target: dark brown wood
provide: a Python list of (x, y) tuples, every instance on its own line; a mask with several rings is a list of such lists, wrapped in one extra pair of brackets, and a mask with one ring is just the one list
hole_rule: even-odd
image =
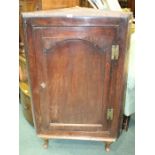
[(92, 8), (92, 7), (88, 0), (80, 0), (80, 6), (83, 7), (87, 7)]
[(49, 143), (48, 139), (44, 139), (43, 147), (46, 149), (48, 148), (48, 143)]
[[(122, 123), (123, 103), (124, 91), (126, 86), (127, 70), (128, 54), (127, 50), (129, 41), (129, 22), (131, 18), (131, 14), (127, 13), (113, 12), (106, 12), (98, 10), (82, 8), (73, 8), (47, 12), (36, 12), (23, 14), (24, 21), (26, 53), (29, 72), (29, 80), (31, 87), (33, 113), (35, 120), (35, 126), (38, 136), (46, 139), (53, 138), (78, 139), (91, 140), (98, 140), (108, 142), (114, 142), (120, 133)], [(119, 45), (119, 56), (117, 60), (111, 60), (112, 45)], [(112, 120), (107, 120), (107, 109), (113, 109), (113, 116)]]
[[(26, 65), (25, 67), (26, 61), (24, 55), (25, 51), (23, 50), (24, 46), (24, 42), (23, 25), (21, 15), (21, 13), (26, 12), (34, 11), (39, 10), (43, 10), (52, 9), (68, 7), (78, 6), (79, 4), (79, 0), (44, 0), (19, 0), (19, 37), (20, 47), (19, 52), (20, 50), (19, 63), (19, 78), (20, 82), (25, 82), (28, 86), (29, 84), (27, 80)], [(31, 96), (27, 96), (21, 95), (22, 97), (22, 101), (20, 102), (25, 102), (25, 98), (27, 98), (29, 105), (30, 108), (27, 108), (30, 110), (26, 110), (23, 108), (24, 115), (27, 120), (32, 124), (33, 124), (31, 108), (30, 101)], [(21, 93), (22, 94), (23, 94), (22, 90)]]
[(120, 4), (121, 8), (127, 8), (128, 6), (128, 0), (118, 0), (119, 4)]
[(122, 127), (123, 130), (128, 131), (130, 119), (130, 116), (125, 116), (124, 114), (123, 118), (123, 122)]
[(121, 8), (126, 8), (130, 9), (133, 13), (134, 18), (135, 16), (135, 0), (118, 0), (119, 4), (120, 4)]
[(106, 152), (110, 152), (110, 145), (113, 143), (107, 142), (105, 144), (105, 148)]
[(133, 13), (134, 18), (135, 16), (135, 0), (128, 0), (128, 8), (130, 8)]

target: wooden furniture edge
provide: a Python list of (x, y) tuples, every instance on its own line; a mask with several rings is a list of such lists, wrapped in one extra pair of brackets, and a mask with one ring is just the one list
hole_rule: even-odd
[(52, 135), (37, 134), (37, 136), (43, 139), (64, 139), (68, 140), (66, 139), (75, 140), (85, 140), (100, 141), (110, 142), (114, 142), (118, 139), (116, 138), (104, 138), (106, 137), (102, 138), (104, 137), (98, 137), (94, 138), (96, 137), (81, 136), (77, 136), (71, 135), (73, 136), (65, 135), (67, 136), (58, 135), (54, 135), (50, 134)]

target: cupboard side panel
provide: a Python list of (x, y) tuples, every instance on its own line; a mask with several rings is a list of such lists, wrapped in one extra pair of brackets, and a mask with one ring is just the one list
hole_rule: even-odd
[(41, 117), (40, 104), (39, 95), (39, 91), (37, 85), (38, 87), (38, 81), (37, 76), (38, 78), (37, 68), (37, 64), (35, 52), (34, 48), (34, 44), (33, 31), (31, 23), (27, 21), (27, 19), (22, 20), (24, 21), (24, 26), (25, 44), (24, 43), (25, 47), (26, 63), (27, 67), (28, 79), (30, 86), (31, 102), (33, 118), (35, 127), (37, 133), (39, 133), (41, 128)]

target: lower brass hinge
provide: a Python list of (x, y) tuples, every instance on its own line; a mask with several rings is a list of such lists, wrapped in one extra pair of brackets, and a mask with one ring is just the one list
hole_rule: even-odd
[(119, 56), (119, 45), (112, 45), (112, 50), (110, 51), (112, 51), (111, 55), (111, 59), (114, 60), (118, 60)]
[(109, 109), (107, 109), (107, 120), (113, 120), (113, 109), (111, 108)]

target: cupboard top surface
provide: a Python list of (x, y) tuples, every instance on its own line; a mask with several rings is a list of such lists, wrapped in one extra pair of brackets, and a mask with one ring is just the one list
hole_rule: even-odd
[(28, 18), (43, 17), (64, 17), (68, 18), (79, 17), (84, 17), (82, 16), (89, 17), (103, 17), (101, 18), (108, 17), (117, 17), (115, 18), (120, 17), (118, 18), (122, 17), (126, 17), (126, 18), (131, 16), (131, 13), (125, 12), (112, 11), (100, 10), (89, 8), (74, 7), (72, 8), (59, 9), (44, 11), (38, 11), (23, 13), (22, 14), (24, 18)]

